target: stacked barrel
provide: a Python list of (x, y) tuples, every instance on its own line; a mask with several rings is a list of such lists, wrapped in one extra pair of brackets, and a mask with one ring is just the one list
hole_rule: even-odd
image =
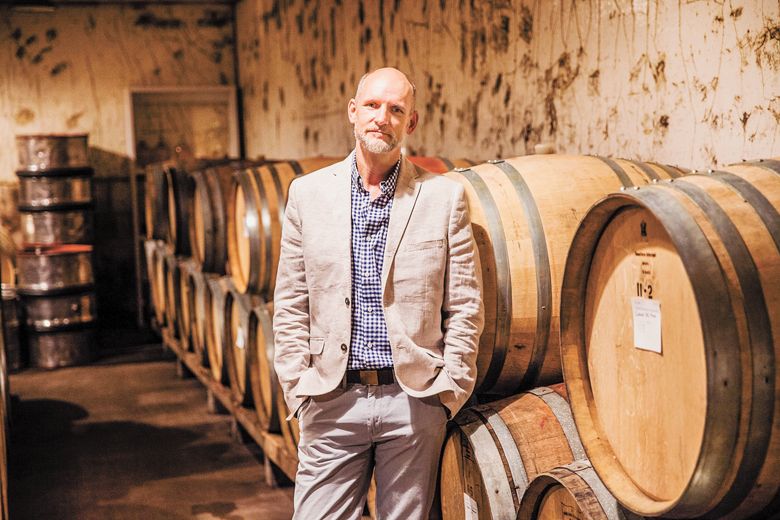
[(19, 159), (17, 173), (20, 185), (19, 207), (23, 247), (17, 254), (17, 290), (21, 299), (23, 320), (30, 364), (37, 367), (54, 368), (85, 363), (93, 359), (96, 318), (94, 279), (92, 265), (92, 170), (87, 162), (87, 135), (30, 135), (15, 138)]
[(313, 158), (294, 161), (223, 161), (187, 171), (172, 163), (150, 165), (146, 170), (146, 218), (147, 238), (145, 249), (155, 321), (177, 338), (182, 349), (195, 352), (200, 363), (208, 369), (215, 381), (228, 387), (236, 404), (254, 409), (261, 427), (271, 433), (284, 433), (291, 454), (295, 453), (296, 433), (282, 420), (287, 414), (279, 409), (283, 404), (273, 369), (273, 338), (271, 327), (272, 297), (281, 235), (281, 226), (288, 188), (294, 178), (336, 162), (336, 158)]

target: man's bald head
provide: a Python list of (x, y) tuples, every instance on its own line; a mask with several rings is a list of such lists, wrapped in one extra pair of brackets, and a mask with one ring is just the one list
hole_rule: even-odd
[(374, 79), (397, 80), (404, 81), (408, 86), (411, 92), (411, 107), (414, 111), (416, 100), (416, 87), (406, 74), (396, 68), (388, 67), (376, 69), (363, 75), (358, 84), (355, 95), (355, 99), (359, 99), (361, 92), (368, 79)]
[(415, 87), (404, 73), (394, 68), (381, 68), (364, 75), (360, 80), (355, 96), (348, 104), (348, 117), (354, 128), (354, 133), (361, 151), (372, 154), (397, 154), (406, 136), (411, 134), (416, 127), (419, 117), (414, 107)]

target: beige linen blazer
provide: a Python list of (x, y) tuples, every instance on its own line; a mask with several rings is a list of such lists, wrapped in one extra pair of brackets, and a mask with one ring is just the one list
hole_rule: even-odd
[[(453, 416), (468, 398), (475, 384), (477, 347), (484, 320), (479, 262), (463, 188), (458, 182), (420, 170), (405, 158), (402, 162), (391, 211), (381, 277), (384, 310), (396, 377), (401, 387), (410, 395), (417, 397), (438, 395)], [(280, 258), (274, 300), (275, 369), (292, 417), (308, 397), (329, 393), (340, 384), (347, 366), (351, 332), (351, 165), (348, 159), (295, 180), (290, 187), (282, 234)]]

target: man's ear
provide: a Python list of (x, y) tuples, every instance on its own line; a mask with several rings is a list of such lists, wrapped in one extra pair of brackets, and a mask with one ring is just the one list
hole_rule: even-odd
[(407, 126), (407, 135), (411, 135), (416, 128), (418, 123), (419, 117), (419, 113), (415, 110), (412, 114), (409, 120), (409, 122)]
[(352, 125), (356, 123), (356, 114), (357, 108), (356, 101), (353, 97), (348, 103), (348, 115), (349, 121)]

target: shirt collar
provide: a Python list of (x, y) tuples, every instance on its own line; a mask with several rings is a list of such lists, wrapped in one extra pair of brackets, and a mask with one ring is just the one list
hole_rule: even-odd
[[(383, 195), (389, 195), (394, 192), (398, 178), (402, 161), (402, 157), (399, 157), (399, 159), (393, 168), (391, 173), (387, 178), (380, 182), (380, 189)], [(356, 153), (353, 149), (351, 156), (351, 170), (352, 184), (362, 190), (366, 191), (359, 173), (356, 160)]]

